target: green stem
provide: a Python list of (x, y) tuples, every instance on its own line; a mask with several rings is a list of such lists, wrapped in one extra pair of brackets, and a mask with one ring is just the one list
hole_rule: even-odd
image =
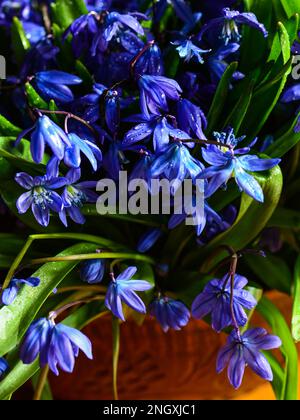
[(42, 395), (43, 390), (45, 386), (47, 379), (49, 370), (49, 366), (47, 364), (41, 371), (37, 385), (34, 393), (33, 400), (40, 400)]
[(20, 264), (26, 253), (32, 244), (36, 240), (59, 239), (65, 239), (78, 240), (85, 241), (97, 244), (103, 246), (111, 246), (112, 242), (96, 236), (87, 234), (65, 233), (58, 233), (56, 234), (38, 234), (30, 235), (26, 241), (23, 247), (19, 253), (11, 266), (3, 283), (2, 289), (5, 289), (7, 287), (17, 268)]
[(112, 322), (113, 346), (113, 394), (114, 400), (118, 400), (117, 378), (118, 372), (119, 353), (120, 351), (120, 326), (119, 319), (113, 315)]
[(114, 258), (123, 259), (131, 259), (145, 262), (150, 264), (155, 265), (155, 261), (151, 258), (146, 256), (130, 253), (116, 253), (104, 252), (100, 254), (98, 253), (81, 254), (66, 256), (49, 257), (43, 258), (33, 259), (29, 261), (29, 265), (38, 265), (50, 262), (67, 261), (77, 261), (95, 259), (116, 259)]

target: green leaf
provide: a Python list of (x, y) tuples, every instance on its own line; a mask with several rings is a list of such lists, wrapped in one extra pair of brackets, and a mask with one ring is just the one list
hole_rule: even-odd
[(284, 156), (287, 152), (297, 145), (300, 140), (300, 134), (299, 132), (295, 132), (295, 127), (298, 123), (300, 116), (300, 111), (293, 121), (288, 131), (282, 135), (282, 136), (275, 140), (273, 144), (270, 145), (267, 149), (265, 153), (266, 153), (271, 157), (280, 157)]
[(285, 358), (285, 376), (280, 399), (285, 400), (297, 400), (298, 388), (298, 353), (289, 328), (283, 316), (276, 306), (266, 298), (262, 298), (257, 307), (258, 312), (261, 314), (271, 327), (274, 333), (281, 338), (282, 344), (281, 350)]
[(22, 130), (14, 125), (5, 118), (5, 117), (0, 114), (0, 136), (17, 136)]
[(263, 352), (265, 356), (270, 364), (273, 374), (273, 380), (271, 384), (277, 400), (281, 400), (282, 394), (282, 390), (284, 389), (285, 377), (285, 373), (281, 365), (277, 359), (272, 354), (267, 352)]
[(20, 143), (17, 147), (13, 146), (16, 139), (15, 137), (0, 137), (0, 156), (8, 160), (15, 166), (19, 168), (24, 171), (26, 169), (30, 168), (36, 171), (40, 172), (44, 166), (42, 164), (46, 165), (48, 158), (45, 154), (41, 165), (37, 165), (33, 160), (31, 155), (30, 146), (30, 142), (24, 139)]
[[(3, 355), (8, 352), (17, 345), (38, 311), (53, 290), (78, 263), (78, 261), (66, 261), (62, 262), (49, 263), (44, 265), (31, 275), (40, 278), (40, 284), (37, 288), (26, 287), (22, 288), (16, 299), (11, 305), (1, 308), (0, 313), (1, 325), (0, 348), (0, 354)], [(67, 256), (75, 254), (94, 252), (96, 245), (84, 243), (75, 245), (58, 254), (60, 256)]]
[(224, 106), (227, 98), (233, 74), (236, 71), (238, 64), (237, 62), (232, 62), (226, 69), (219, 83), (211, 106), (207, 117), (208, 123), (207, 133), (209, 133), (213, 130), (217, 129), (219, 120), (222, 115)]
[(281, 258), (273, 255), (269, 255), (265, 258), (253, 255), (244, 255), (244, 260), (246, 263), (261, 281), (265, 285), (272, 289), (279, 290), (290, 295), (292, 283), (292, 276), (289, 268), (285, 261)]
[(14, 57), (18, 64), (20, 65), (23, 63), (26, 53), (30, 48), (30, 43), (26, 36), (23, 26), (19, 19), (15, 17), (14, 16), (11, 28), (12, 41), (12, 45), (14, 52)]
[(300, 13), (300, 8), (299, 1), (297, 0), (282, 0), (280, 1), (287, 15), (287, 17), (290, 17), (296, 13)]
[[(282, 188), (282, 176), (280, 168), (277, 166), (265, 173), (255, 174), (255, 178), (260, 184), (264, 192), (264, 203), (260, 203), (254, 200), (246, 194), (242, 194), (241, 203), (238, 216), (232, 227), (212, 240), (204, 249), (200, 248), (186, 257), (183, 262), (184, 266), (188, 266), (191, 264), (201, 264), (201, 271), (205, 273), (210, 271), (217, 263), (227, 256), (226, 252), (220, 250), (216, 256), (215, 254), (221, 245), (227, 244), (237, 251), (242, 249), (254, 240), (264, 227), (270, 218), (278, 204)], [(207, 259), (210, 254), (211, 256)]]
[(293, 304), (292, 319), (291, 323), (292, 327), (292, 334), (293, 338), (296, 342), (300, 342), (300, 257), (298, 256), (295, 266), (294, 271), (294, 299)]
[[(9, 357), (9, 361), (11, 369), (5, 377), (0, 383), (0, 400), (6, 399), (6, 397), (13, 393), (18, 389), (39, 370), (38, 360), (29, 365), (23, 364), (19, 359), (17, 350), (12, 353), (11, 357)], [(76, 310), (62, 322), (63, 323), (77, 329), (81, 329), (88, 324), (101, 316), (105, 313), (106, 309), (101, 301), (96, 301), (87, 304)]]
[(74, 20), (83, 15), (89, 13), (83, 0), (56, 0), (51, 6), (52, 10), (53, 22), (56, 24), (63, 30), (67, 29)]
[(29, 104), (32, 108), (47, 109), (48, 109), (48, 105), (46, 101), (45, 102), (28, 81), (25, 85), (25, 90), (27, 99)]
[(80, 60), (76, 60), (75, 66), (76, 74), (82, 79), (83, 83), (86, 87), (86, 88), (91, 90), (93, 86), (94, 83), (93, 78), (89, 71), (86, 67)]

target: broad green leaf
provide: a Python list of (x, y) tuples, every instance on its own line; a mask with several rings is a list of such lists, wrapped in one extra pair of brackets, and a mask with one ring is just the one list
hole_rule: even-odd
[(23, 63), (26, 53), (30, 48), (30, 43), (25, 34), (23, 26), (19, 19), (15, 17), (14, 16), (11, 28), (12, 41), (12, 45), (14, 52), (14, 57), (18, 64), (20, 65)]
[(295, 127), (299, 120), (300, 116), (300, 111), (290, 126), (289, 130), (280, 137), (274, 141), (274, 143), (270, 145), (266, 151), (267, 154), (271, 157), (280, 157), (284, 156), (287, 152), (297, 145), (300, 140), (300, 134), (299, 132), (295, 132)]
[(237, 62), (233, 62), (228, 66), (221, 79), (219, 83), (211, 106), (207, 117), (208, 123), (207, 133), (209, 133), (213, 130), (217, 130), (219, 120), (222, 115), (224, 106), (227, 98), (232, 78), (234, 72), (236, 71), (238, 64)]
[(256, 275), (264, 285), (268, 286), (271, 289), (275, 289), (290, 294), (291, 290), (292, 282), (292, 276), (289, 268), (285, 261), (279, 257), (273, 255), (269, 255), (265, 258), (253, 255), (245, 255), (244, 260), (246, 263)]
[[(201, 271), (205, 273), (209, 271), (220, 261), (227, 256), (226, 252), (220, 250), (219, 246), (227, 244), (237, 251), (248, 245), (263, 229), (273, 213), (278, 204), (282, 188), (282, 176), (280, 168), (277, 166), (265, 173), (255, 174), (255, 177), (260, 184), (264, 192), (264, 203), (258, 203), (246, 194), (242, 194), (241, 203), (238, 216), (232, 227), (212, 240), (204, 249), (200, 248), (196, 251), (191, 253), (184, 259), (183, 264), (187, 267), (191, 264), (196, 264), (201, 265)], [(210, 253), (212, 255), (207, 260)], [(214, 254), (218, 251), (218, 255)]]
[(274, 212), (272, 216), (268, 222), (268, 226), (271, 227), (285, 228), (295, 230), (300, 230), (300, 212), (295, 210), (278, 207)]
[[(286, 22), (285, 23), (285, 27), (287, 32), (289, 36), (289, 42), (291, 46), (296, 39), (299, 26), (299, 15), (297, 14), (294, 16)], [(268, 60), (269, 61), (276, 61), (280, 55), (282, 51), (282, 49), (281, 40), (278, 32), (277, 32), (274, 37), (270, 54)], [(274, 1), (278, 3), (278, 0)]]
[(282, 394), (282, 390), (284, 389), (285, 377), (285, 373), (281, 365), (274, 355), (272, 353), (268, 352), (263, 352), (265, 357), (266, 357), (270, 364), (273, 374), (273, 380), (271, 383), (275, 396), (277, 400), (281, 400)]
[[(6, 399), (7, 396), (13, 393), (35, 374), (39, 369), (38, 360), (29, 365), (24, 364), (18, 359), (18, 350), (13, 352), (13, 353), (9, 359), (11, 369), (5, 377), (0, 383), (0, 400)], [(77, 329), (81, 329), (88, 324), (106, 313), (106, 309), (101, 301), (96, 301), (87, 304), (74, 311), (71, 315), (66, 318), (63, 323)]]
[(16, 137), (22, 130), (7, 120), (4, 116), (0, 114), (0, 136), (14, 136)]
[(298, 0), (280, 0), (280, 2), (282, 5), (286, 13), (289, 18), (296, 13), (300, 13), (300, 5)]
[[(49, 263), (44, 265), (31, 275), (40, 278), (40, 284), (37, 288), (24, 287), (20, 292), (15, 300), (11, 305), (1, 308), (0, 313), (1, 326), (0, 347), (0, 354), (3, 355), (9, 351), (18, 344), (21, 338), (44, 302), (52, 292), (53, 290), (78, 263), (78, 261), (66, 261), (62, 262)], [(58, 254), (60, 256), (66, 256), (83, 253), (95, 252), (96, 245), (84, 243), (75, 245)]]
[(274, 304), (266, 298), (262, 298), (257, 307), (258, 312), (261, 314), (271, 327), (275, 335), (279, 336), (282, 342), (281, 350), (285, 358), (285, 376), (280, 400), (297, 400), (298, 392), (298, 355), (296, 346), (294, 342), (289, 328), (282, 314)]
[(294, 298), (293, 304), (292, 321), (291, 323), (292, 327), (292, 334), (293, 338), (296, 342), (300, 342), (300, 257), (298, 256), (295, 266), (294, 271), (294, 294), (293, 292)]
[(82, 15), (88, 13), (84, 0), (56, 0), (52, 5), (53, 22), (59, 26), (63, 30), (69, 27), (72, 22), (76, 19)]

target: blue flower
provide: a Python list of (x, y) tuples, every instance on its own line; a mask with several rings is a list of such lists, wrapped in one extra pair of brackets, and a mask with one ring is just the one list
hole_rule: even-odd
[(54, 155), (61, 161), (64, 157), (66, 147), (71, 147), (70, 141), (66, 133), (56, 124), (50, 119), (44, 115), (39, 117), (34, 127), (26, 130), (19, 135), (15, 143), (16, 147), (20, 143), (21, 139), (30, 131), (33, 130), (31, 137), (31, 143), (30, 147), (31, 153), (33, 159), (36, 163), (40, 163), (43, 159), (46, 145), (50, 147)]
[(153, 286), (149, 282), (142, 280), (131, 280), (131, 279), (137, 271), (136, 267), (131, 266), (125, 270), (115, 279), (114, 277), (109, 285), (106, 296), (105, 300), (105, 304), (108, 309), (111, 310), (114, 315), (124, 321), (125, 319), (123, 312), (122, 306), (122, 302), (123, 302), (130, 307), (136, 311), (142, 313), (146, 313), (146, 308), (144, 303), (140, 297), (134, 291), (145, 291), (151, 289)]
[(63, 324), (56, 324), (52, 318), (41, 318), (31, 324), (25, 335), (20, 351), (20, 358), (24, 364), (31, 364), (40, 354), (39, 363), (42, 368), (48, 365), (51, 371), (58, 376), (59, 372), (57, 368), (61, 368), (63, 371), (71, 373), (74, 369), (75, 359), (78, 355), (80, 349), (90, 359), (92, 359), (91, 342), (86, 336), (76, 329), (70, 327)]
[(181, 99), (177, 104), (177, 117), (180, 128), (189, 134), (190, 138), (194, 138), (192, 137), (195, 136), (200, 139), (206, 139), (206, 135), (202, 132), (207, 128), (207, 121), (205, 116), (202, 110), (187, 99)]
[(67, 215), (76, 223), (81, 224), (85, 224), (85, 219), (81, 212), (81, 209), (85, 203), (94, 203), (98, 200), (98, 196), (95, 191), (97, 182), (95, 181), (85, 181), (78, 183), (81, 176), (81, 172), (80, 167), (76, 169), (70, 169), (66, 175), (65, 180), (66, 178), (65, 186), (64, 190), (62, 194), (62, 199), (63, 207), (59, 214), (60, 219), (65, 226), (68, 226), (67, 219)]
[(185, 62), (188, 62), (193, 58), (198, 61), (199, 65), (204, 63), (204, 59), (202, 58), (202, 54), (207, 53), (211, 50), (204, 50), (198, 47), (189, 39), (186, 40), (178, 40), (171, 43), (176, 46), (177, 46), (176, 50), (178, 51), (180, 57), (185, 59)]
[(212, 29), (222, 27), (222, 32), (221, 37), (224, 41), (226, 45), (231, 41), (240, 42), (241, 36), (239, 32), (238, 25), (243, 24), (247, 25), (258, 30), (262, 33), (264, 37), (268, 37), (268, 33), (266, 29), (263, 24), (258, 21), (254, 13), (240, 13), (239, 11), (231, 10), (229, 8), (225, 8), (221, 11), (223, 16), (211, 20), (206, 24), (204, 25), (199, 34), (199, 40), (202, 40), (203, 34)]
[(69, 133), (68, 138), (70, 145), (65, 147), (64, 158), (64, 162), (68, 167), (75, 168), (79, 168), (81, 164), (81, 153), (84, 154), (89, 161), (94, 171), (96, 171), (98, 167), (98, 163), (102, 161), (102, 153), (100, 149), (92, 142), (86, 139), (82, 139), (75, 133)]
[(246, 366), (248, 366), (258, 375), (264, 379), (269, 381), (273, 381), (273, 374), (269, 363), (260, 350), (268, 350), (280, 347), (281, 345), (281, 340), (276, 336), (268, 334), (266, 330), (262, 328), (247, 329), (247, 331), (239, 337), (236, 331), (232, 331), (228, 338), (227, 343), (219, 352), (217, 360), (217, 371), (218, 373), (224, 370), (227, 364), (228, 366), (227, 375), (232, 386), (237, 389), (241, 384)]
[(153, 155), (148, 152), (143, 152), (141, 157), (137, 163), (136, 163), (131, 172), (130, 177), (130, 181), (137, 179), (141, 179), (145, 181), (147, 183), (149, 191), (151, 191), (151, 178), (152, 180), (151, 171), (151, 167), (154, 159), (154, 155)]
[(46, 176), (39, 176), (33, 177), (24, 172), (16, 173), (15, 181), (22, 187), (28, 191), (24, 193), (17, 199), (16, 206), (20, 214), (25, 214), (30, 207), (37, 222), (44, 227), (48, 226), (50, 218), (50, 210), (59, 213), (63, 207), (63, 202), (61, 196), (53, 190), (63, 187), (66, 183), (66, 179), (57, 177), (53, 178)]
[[(193, 302), (191, 310), (194, 318), (201, 319), (205, 316), (211, 313), (212, 328), (218, 332), (227, 327), (233, 324), (230, 302), (231, 292), (230, 276), (227, 274), (221, 279), (213, 279), (206, 285), (202, 293), (197, 296)], [(250, 293), (243, 289), (248, 282), (246, 278), (240, 275), (236, 274), (234, 279), (233, 294), (233, 311), (238, 325), (243, 326), (247, 323), (247, 316), (243, 308), (245, 308), (249, 310), (256, 306), (257, 302)]]
[(3, 358), (1, 356), (0, 361), (0, 376), (1, 378), (4, 374), (9, 368), (8, 362)]
[(138, 243), (137, 249), (140, 253), (144, 253), (151, 249), (162, 235), (163, 233), (161, 229), (159, 228), (154, 228), (145, 232), (140, 239)]
[(160, 298), (155, 299), (149, 306), (150, 314), (156, 318), (161, 326), (164, 332), (167, 332), (170, 328), (175, 330), (179, 330), (188, 324), (190, 317), (190, 313), (187, 307), (181, 302), (172, 298), (164, 296)]
[(180, 94), (182, 91), (179, 85), (175, 80), (162, 76), (157, 76), (143, 75), (139, 78), (138, 82), (140, 90), (140, 104), (142, 111), (145, 116), (149, 118), (151, 114), (160, 115), (161, 110), (167, 112), (168, 110), (167, 97), (177, 102), (180, 98)]
[[(142, 115), (141, 116), (137, 115), (136, 118), (140, 123), (127, 132), (122, 143), (124, 145), (130, 145), (140, 141), (146, 139), (151, 135), (153, 135), (153, 147), (155, 152), (159, 152), (165, 149), (165, 148), (169, 143), (171, 138), (183, 140), (187, 140), (191, 138), (187, 133), (182, 130), (176, 128), (168, 122), (167, 117), (157, 116), (146, 117)], [(188, 143), (189, 147), (193, 145), (193, 143)], [(130, 119), (131, 121), (135, 118), (131, 117)]]
[[(144, 35), (144, 31), (134, 14), (123, 14), (116, 12), (112, 12), (107, 15), (105, 22), (105, 27), (103, 35), (104, 39), (108, 42), (112, 40), (116, 36), (120, 34), (124, 29), (128, 28), (137, 34)], [(144, 19), (147, 19), (146, 16), (143, 16)]]
[(286, 103), (288, 103), (300, 100), (300, 84), (294, 84), (294, 85), (286, 89), (283, 94), (281, 98), (281, 102)]
[(95, 259), (91, 260), (88, 260), (82, 263), (80, 269), (80, 276), (81, 280), (90, 284), (95, 284), (100, 283), (103, 279), (104, 274), (105, 270), (105, 260), (99, 259)]
[(22, 22), (25, 33), (27, 38), (30, 42), (31, 45), (37, 44), (39, 42), (46, 36), (46, 32), (44, 27), (36, 23), (27, 21), (28, 22), (24, 21), (25, 22)]
[[(205, 161), (212, 166), (203, 170), (199, 177), (203, 179), (211, 178), (206, 191), (206, 196), (209, 197), (232, 177), (234, 177), (240, 189), (259, 202), (264, 202), (264, 197), (263, 192), (261, 187), (254, 177), (247, 172), (250, 171), (264, 171), (270, 169), (279, 164), (280, 159), (261, 159), (254, 155), (247, 155), (251, 146), (234, 150), (238, 143), (242, 141), (245, 137), (236, 138), (231, 128), (228, 132), (214, 133), (215, 138), (220, 142), (220, 146), (212, 145), (208, 145), (202, 149), (202, 154)], [(225, 149), (221, 146), (226, 145), (230, 147)]]
[(33, 287), (37, 287), (40, 283), (40, 279), (35, 277), (30, 277), (26, 279), (21, 279), (13, 278), (10, 282), (7, 288), (4, 289), (1, 296), (2, 304), (6, 305), (10, 305), (15, 299), (22, 285), (26, 284), (27, 285)]
[(198, 176), (202, 169), (201, 163), (193, 157), (191, 155), (186, 147), (182, 143), (178, 142), (175, 142), (168, 145), (157, 157), (154, 161), (151, 168), (151, 172), (152, 178), (163, 176), (170, 181), (175, 181), (181, 183), (184, 179), (190, 177), (191, 179), (195, 179)]
[(70, 102), (74, 99), (74, 95), (68, 86), (71, 85), (79, 85), (82, 81), (80, 78), (71, 74), (60, 71), (54, 70), (49, 70), (36, 73), (34, 77), (34, 83), (37, 90), (45, 100), (49, 101), (52, 99), (60, 103), (64, 104)]

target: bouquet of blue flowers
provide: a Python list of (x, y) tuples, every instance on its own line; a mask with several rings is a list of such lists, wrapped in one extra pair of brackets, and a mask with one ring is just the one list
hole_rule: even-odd
[[(202, 319), (217, 333), (226, 332), (228, 341), (218, 352), (216, 367), (218, 373), (226, 369), (229, 382), (236, 389), (241, 386), (246, 366), (271, 383), (277, 399), (297, 399), (298, 360), (296, 342), (300, 340), (300, 208), (297, 198), (300, 188), (300, 81), (300, 0), (129, 0), (2, 0), (0, 4), (1, 55), (0, 60), (0, 210), (2, 216), (0, 238), (0, 399), (7, 399), (34, 377), (34, 399), (42, 399), (48, 384), (48, 373), (72, 372), (79, 352), (93, 359), (92, 341), (79, 330), (102, 316), (112, 317), (113, 347), (113, 393), (117, 399), (117, 373), (122, 323), (131, 318), (137, 321), (142, 329), (146, 313), (166, 332), (186, 327), (191, 318)], [(292, 322), (290, 326), (280, 311), (267, 297), (271, 289), (293, 296)], [(252, 317), (257, 310), (268, 329), (254, 323)]]

